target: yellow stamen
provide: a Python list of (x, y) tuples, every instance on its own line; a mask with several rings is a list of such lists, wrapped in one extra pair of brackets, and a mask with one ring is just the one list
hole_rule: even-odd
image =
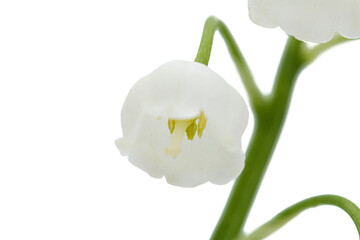
[(193, 121), (191, 125), (187, 127), (186, 132), (186, 134), (188, 138), (188, 140), (193, 140), (195, 136), (197, 130), (197, 126), (195, 121)]
[(168, 127), (171, 135), (173, 133), (175, 126), (175, 120), (169, 119), (168, 122)]
[(204, 113), (203, 110), (200, 114), (199, 118), (198, 127), (198, 135), (200, 139), (202, 137), (202, 133), (206, 126), (206, 118)]

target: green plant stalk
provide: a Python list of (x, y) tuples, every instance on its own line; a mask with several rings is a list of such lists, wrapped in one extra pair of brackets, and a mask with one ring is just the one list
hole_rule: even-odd
[(234, 184), (233, 189), (230, 195), (222, 215), (215, 229), (211, 238), (213, 240), (227, 240), (235, 239), (242, 230), (266, 169), (276, 145), (285, 119), (293, 88), (297, 77), (304, 65), (302, 49), (304, 49), (302, 42), (290, 37), (286, 47), (284, 53), (273, 88), (272, 94), (268, 96), (263, 96), (258, 89), (252, 77), (249, 69), (234, 39), (224, 24), (214, 17), (209, 17), (205, 24), (204, 30), (198, 53), (195, 61), (200, 62), (207, 65), (209, 61), (213, 39), (216, 30), (219, 30), (225, 42), (237, 68), (248, 93), (254, 114), (255, 122), (255, 128), (246, 155), (245, 168)]
[(258, 105), (254, 108), (255, 128), (249, 145), (246, 154), (245, 168), (234, 184), (233, 189), (220, 219), (211, 238), (213, 240), (228, 240), (235, 239), (243, 230), (248, 215), (267, 167), (269, 163), (282, 129), (287, 113), (291, 98), (292, 92), (294, 86), (298, 75), (302, 69), (304, 64), (302, 51), (303, 49), (303, 43), (291, 37), (289, 37), (277, 74), (272, 92), (272, 94), (263, 99), (262, 104)]
[(307, 47), (305, 43), (299, 41), (292, 37), (289, 38), (282, 57), (274, 83), (272, 91), (269, 95), (263, 95), (259, 90), (256, 84), (249, 68), (235, 41), (226, 25), (215, 17), (211, 16), (206, 21), (199, 49), (195, 61), (208, 65), (210, 57), (214, 35), (217, 29), (223, 38), (238, 71), (249, 96), (249, 100), (254, 114), (254, 130), (246, 154), (245, 168), (235, 182), (221, 217), (212, 235), (211, 240), (232, 240), (242, 235), (244, 226), (262, 180), (278, 140), (285, 121), (293, 90), (297, 78), (301, 71), (312, 62), (320, 55), (328, 49), (344, 42), (348, 40), (338, 36), (328, 43), (324, 44), (320, 44), (311, 49)]
[(277, 215), (272, 219), (263, 225), (247, 236), (240, 239), (245, 240), (259, 240), (263, 239), (267, 237), (282, 227), (286, 224), (291, 220), (307, 209), (316, 207), (324, 205), (336, 206), (343, 210), (350, 216), (354, 223), (358, 232), (360, 238), (360, 209), (353, 203), (347, 199), (339, 196), (333, 195), (322, 195), (320, 196), (312, 197), (304, 200), (293, 205), (289, 207)]

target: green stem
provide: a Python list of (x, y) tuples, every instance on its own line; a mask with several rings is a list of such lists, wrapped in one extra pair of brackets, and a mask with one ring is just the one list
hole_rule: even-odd
[(286, 46), (274, 85), (273, 92), (259, 108), (254, 109), (255, 127), (246, 155), (245, 168), (234, 184), (233, 189), (220, 219), (211, 238), (213, 240), (228, 240), (235, 239), (243, 230), (244, 225), (262, 179), (270, 160), (280, 134), (287, 112), (295, 82), (304, 64), (302, 51), (303, 49), (303, 43), (294, 38), (290, 37)]
[(320, 44), (317, 45), (312, 48), (309, 48), (307, 52), (305, 57), (306, 59), (306, 64), (310, 64), (314, 61), (323, 53), (329, 49), (340, 44), (351, 41), (351, 40), (345, 38), (339, 35), (336, 35), (332, 40), (326, 43)]
[(339, 207), (343, 210), (350, 216), (354, 223), (360, 237), (360, 209), (353, 203), (345, 198), (339, 196), (333, 195), (323, 195), (306, 199), (291, 206), (283, 211), (277, 215), (272, 219), (257, 229), (252, 233), (246, 237), (240, 239), (245, 240), (259, 240), (263, 239), (267, 237), (282, 227), (302, 212), (310, 208), (317, 207), (323, 205), (330, 205)]
[(249, 100), (251, 105), (254, 106), (259, 104), (258, 102), (262, 100), (262, 95), (255, 83), (255, 81), (247, 64), (236, 42), (231, 33), (225, 24), (214, 16), (211, 16), (206, 20), (198, 52), (195, 61), (203, 64), (207, 66), (210, 58), (214, 35), (217, 29), (222, 36), (236, 67), (246, 89), (249, 94)]
[(226, 25), (215, 17), (209, 17), (206, 21), (199, 49), (195, 61), (208, 65), (210, 57), (214, 34), (218, 30), (225, 42), (244, 84), (249, 96), (249, 100), (254, 114), (254, 129), (252, 137), (246, 153), (246, 157), (245, 168), (234, 184), (233, 188), (221, 217), (215, 229), (211, 238), (213, 240), (232, 240), (242, 233), (247, 218), (267, 167), (269, 163), (282, 129), (287, 113), (295, 83), (298, 75), (304, 67), (308, 65), (313, 61), (322, 53), (329, 48), (345, 41), (342, 37), (337, 37), (328, 43), (318, 45), (312, 49), (306, 48), (306, 45), (292, 37), (289, 37), (275, 80), (273, 89), (270, 95), (264, 96), (257, 87), (247, 64), (234, 39)]

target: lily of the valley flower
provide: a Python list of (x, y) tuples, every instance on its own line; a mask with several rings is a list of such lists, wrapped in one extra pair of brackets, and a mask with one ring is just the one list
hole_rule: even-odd
[(224, 184), (239, 176), (244, 166), (244, 154), (242, 150), (241, 137), (246, 127), (248, 119), (248, 112), (246, 104), (238, 92), (229, 85), (218, 75), (206, 66), (195, 62), (173, 61), (163, 65), (137, 82), (130, 91), (124, 103), (121, 116), (122, 120), (123, 137), (115, 141), (122, 155), (126, 155), (131, 163), (143, 170), (153, 177), (160, 178), (165, 176), (169, 184), (185, 187), (193, 187), (209, 181), (216, 184)]
[(248, 0), (250, 17), (254, 23), (258, 24), (265, 27), (281, 27), (284, 31), (300, 40), (320, 43), (330, 41), (336, 32), (344, 37), (352, 39), (360, 37), (360, 0)]

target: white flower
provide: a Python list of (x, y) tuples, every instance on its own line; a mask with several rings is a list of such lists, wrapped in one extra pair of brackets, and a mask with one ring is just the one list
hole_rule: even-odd
[(300, 40), (320, 43), (330, 41), (336, 32), (344, 37), (352, 39), (360, 37), (360, 0), (248, 0), (249, 6), (249, 12), (251, 20), (255, 23), (265, 27), (281, 27), (287, 33)]
[(153, 177), (160, 178), (165, 176), (169, 184), (185, 187), (193, 187), (209, 181), (216, 184), (224, 184), (239, 176), (244, 166), (244, 154), (242, 150), (241, 137), (246, 127), (248, 119), (248, 112), (246, 104), (238, 92), (229, 85), (218, 75), (206, 66), (195, 62), (173, 61), (164, 64), (154, 71), (137, 82), (130, 91), (123, 106), (121, 115), (122, 121), (123, 137), (115, 141), (122, 155), (126, 155), (131, 163), (143, 170)]

